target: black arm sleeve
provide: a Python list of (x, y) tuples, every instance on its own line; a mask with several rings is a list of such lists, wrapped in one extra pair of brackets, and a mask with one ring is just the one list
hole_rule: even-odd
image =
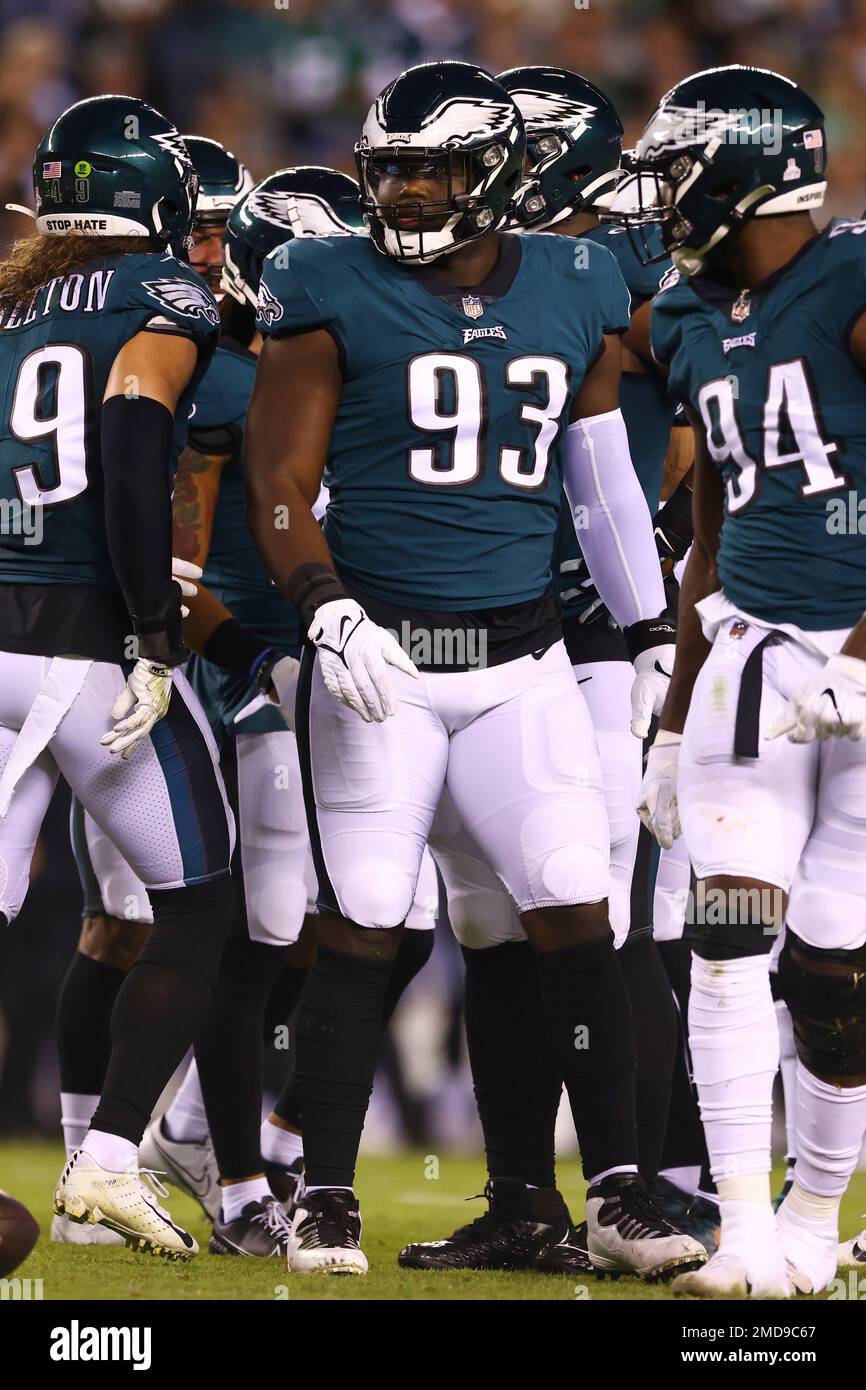
[(174, 418), (164, 405), (148, 397), (114, 396), (102, 406), (101, 452), (105, 494), (105, 520), (110, 558), (130, 614), (140, 656), (172, 665), (182, 662), (187, 654), (183, 644), (179, 586), (171, 580), (172, 515), (169, 464)]

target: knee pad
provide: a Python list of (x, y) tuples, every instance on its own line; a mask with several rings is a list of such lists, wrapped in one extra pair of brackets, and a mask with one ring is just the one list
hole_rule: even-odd
[(154, 925), (138, 959), (140, 964), (161, 965), (188, 971), (198, 976), (212, 989), (215, 985), (228, 933), (233, 904), (230, 876), (226, 873), (215, 879), (175, 889), (149, 890), (154, 913)]
[(304, 923), (308, 902), (306, 882), (291, 873), (282, 874), (276, 864), (264, 864), (255, 869), (244, 870), (243, 882), (247, 932), (250, 941), (270, 947), (290, 946), (296, 942)]
[(358, 926), (368, 928), (395, 928), (404, 922), (412, 906), (414, 895), (414, 882), (408, 874), (391, 864), (368, 860), (356, 868), (339, 888), (339, 903), (342, 914)]
[(806, 943), (787, 926), (778, 969), (779, 989), (792, 1017), (798, 1054), (804, 1066), (812, 1073), (821, 1076), (854, 1076), (866, 1073), (866, 945), (853, 950), (822, 950)]
[(555, 849), (546, 857), (540, 869), (536, 901), (520, 905), (521, 912), (544, 906), (554, 906), (598, 902), (610, 896), (609, 857), (593, 845), (576, 845), (568, 844)]

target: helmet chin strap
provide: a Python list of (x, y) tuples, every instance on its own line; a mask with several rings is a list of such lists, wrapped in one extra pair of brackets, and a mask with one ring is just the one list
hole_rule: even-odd
[(700, 249), (683, 246), (672, 249), (671, 258), (675, 266), (683, 275), (690, 276), (696, 274), (701, 268), (708, 253), (724, 239), (732, 231), (731, 220), (734, 215), (743, 213), (756, 202), (763, 199), (767, 194), (775, 192), (775, 186), (771, 184), (763, 185), (744, 196), (731, 211), (729, 219), (719, 225), (706, 243)]
[(5, 203), (5, 210), (19, 213), (27, 216), (35, 221), (37, 215), (35, 211), (23, 205), (15, 203)]

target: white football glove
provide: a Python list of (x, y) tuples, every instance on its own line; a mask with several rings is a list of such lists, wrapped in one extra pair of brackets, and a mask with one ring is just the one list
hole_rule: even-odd
[[(194, 597), (198, 591), (196, 584), (190, 581), (199, 580), (203, 577), (203, 569), (192, 562), (188, 562), (177, 557), (171, 559), (172, 579), (179, 585), (183, 597)], [(181, 613), (184, 618), (189, 617), (189, 608), (185, 605), (181, 605)]]
[(114, 720), (118, 721), (110, 731), (101, 737), (100, 742), (109, 748), (112, 754), (119, 754), (127, 760), (168, 710), (172, 686), (172, 669), (156, 661), (138, 658), (123, 690), (114, 703), (111, 713)]
[(640, 819), (662, 848), (669, 850), (682, 833), (678, 809), (676, 783), (681, 736), (660, 730), (648, 753), (637, 811)]
[(366, 722), (382, 722), (397, 710), (386, 668), (389, 664), (416, 678), (419, 672), (391, 634), (370, 620), (358, 603), (350, 599), (339, 599), (324, 603), (317, 609), (307, 634), (319, 650), (323, 680), (330, 693), (355, 711)]
[(832, 737), (847, 737), (858, 742), (866, 732), (866, 660), (838, 654), (831, 657), (789, 701), (786, 709), (767, 729), (765, 736), (771, 740), (786, 733), (792, 743), (807, 743), (815, 740), (824, 741)]
[(675, 643), (665, 643), (647, 648), (634, 658), (635, 677), (631, 689), (631, 733), (640, 738), (648, 736), (651, 719), (660, 714), (666, 697), (673, 668), (675, 653)]

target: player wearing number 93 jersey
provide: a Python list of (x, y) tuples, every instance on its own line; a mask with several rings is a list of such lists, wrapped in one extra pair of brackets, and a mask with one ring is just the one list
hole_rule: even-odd
[[(639, 499), (627, 545), (598, 576), (625, 624), (656, 617), (664, 604), (650, 518), (632, 467), (619, 405), (619, 334), (628, 327), (629, 298), (613, 257), (604, 247), (500, 233), (520, 181), (526, 141), (519, 111), (504, 88), (470, 64), (437, 63), (410, 70), (391, 83), (372, 106), (356, 154), (370, 237), (292, 242), (265, 261), (258, 320), (266, 339), (247, 423), (247, 481), (252, 529), (273, 578), (297, 603), (315, 648), (301, 668), (298, 735), (319, 885), (320, 947), (298, 1023), (298, 1079), (310, 1195), (294, 1217), (290, 1267), (365, 1271), (351, 1183), (381, 1028), (382, 996), (442, 788), (516, 905), (541, 962), (541, 990), (558, 1062), (571, 1098), (588, 1178), (601, 1180), (590, 1196), (591, 1220), (609, 1199), (631, 1230), (646, 1233), (615, 1253), (632, 1269), (652, 1250), (654, 1264), (695, 1258), (688, 1244), (657, 1221), (636, 1174), (630, 1015), (607, 918), (609, 842), (599, 762), (589, 716), (565, 652), (550, 584), (563, 481), (600, 529), (606, 524), (595, 486), (603, 467), (621, 481), (612, 510)], [(628, 564), (643, 564), (657, 581), (653, 608), (644, 614)], [(309, 511), (323, 470), (331, 496), (322, 536)], [(574, 1048), (574, 1029), (590, 1010), (594, 1040), (592, 1061)], [(273, 507), (288, 501), (292, 526), (275, 529)], [(325, 1045), (319, 1019), (331, 1019)]]
[[(706, 1269), (683, 1276), (674, 1288), (698, 1295), (819, 1293), (835, 1274), (839, 1201), (858, 1158), (866, 1117), (866, 940), (862, 907), (866, 887), (866, 653), (866, 538), (848, 520), (849, 490), (866, 486), (866, 256), (861, 223), (838, 222), (818, 233), (808, 212), (824, 199), (826, 159), (823, 114), (796, 84), (770, 71), (733, 67), (695, 75), (664, 97), (637, 147), (637, 167), (660, 183), (663, 237), (684, 277), (652, 303), (652, 345), (674, 395), (689, 405), (698, 438), (695, 484), (695, 542), (683, 579), (675, 670), (643, 786), (643, 816), (669, 844), (679, 814), (701, 897), (708, 882), (725, 897), (724, 913), (707, 913), (693, 943), (690, 1042), (712, 1168), (721, 1201), (721, 1245)], [(797, 1158), (793, 1186), (775, 1220), (769, 1200), (771, 1092), (780, 1052), (768, 971), (768, 955), (782, 918), (786, 923), (777, 976), (794, 1024), (798, 1055)]]

